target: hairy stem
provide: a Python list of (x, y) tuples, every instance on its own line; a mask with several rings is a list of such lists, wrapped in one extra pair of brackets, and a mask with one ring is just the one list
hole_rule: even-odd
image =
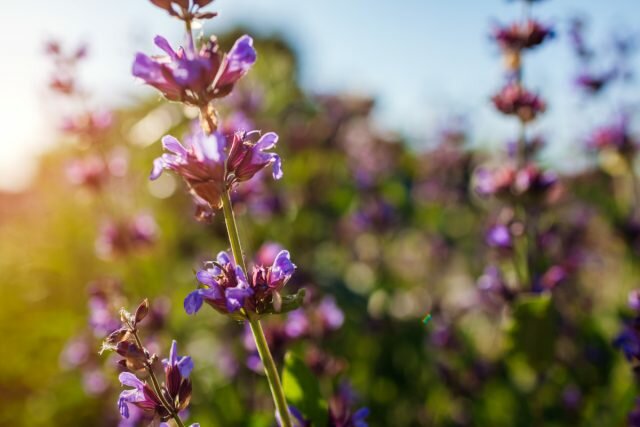
[[(250, 313), (246, 313), (260, 357), (263, 364), (275, 405), (280, 418), (281, 427), (292, 427), (290, 416), (287, 406), (286, 400), (278, 371), (271, 353), (259, 319), (252, 317)], [(236, 265), (240, 266), (246, 274), (246, 268), (232, 205), (229, 195), (229, 191), (225, 190), (222, 195), (223, 212), (232, 252)]]
[[(179, 415), (174, 410), (172, 405), (166, 400), (162, 392), (160, 384), (153, 370), (151, 365), (151, 361), (149, 361), (144, 365), (147, 371), (151, 380), (152, 386), (156, 394), (161, 401), (163, 405), (171, 415), (176, 422), (179, 427), (185, 427)], [(131, 330), (136, 343), (141, 350), (145, 349), (144, 348), (136, 330), (133, 327)]]

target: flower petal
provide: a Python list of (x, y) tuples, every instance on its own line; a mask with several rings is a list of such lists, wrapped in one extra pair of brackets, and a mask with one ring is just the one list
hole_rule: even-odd
[(267, 150), (275, 147), (279, 139), (278, 135), (274, 132), (268, 132), (261, 136), (254, 147), (260, 150)]
[(187, 314), (191, 315), (197, 312), (202, 307), (203, 303), (203, 299), (199, 291), (200, 290), (196, 290), (187, 295), (184, 301), (184, 307)]
[(150, 180), (156, 180), (162, 173), (165, 168), (166, 165), (164, 161), (161, 157), (154, 159), (152, 170), (149, 177)]
[(168, 54), (170, 58), (174, 60), (178, 58), (177, 54), (176, 53), (165, 38), (159, 35), (157, 35), (154, 39), (154, 44)]
[(144, 383), (139, 379), (132, 373), (128, 372), (121, 372), (118, 378), (121, 384), (126, 386), (133, 387), (136, 389), (140, 390), (144, 387)]
[(165, 135), (162, 139), (162, 144), (164, 149), (168, 150), (182, 157), (186, 157), (188, 153), (186, 149), (176, 138), (171, 135)]

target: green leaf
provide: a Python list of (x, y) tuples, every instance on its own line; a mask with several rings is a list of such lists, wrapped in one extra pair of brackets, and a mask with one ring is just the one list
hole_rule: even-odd
[(288, 352), (285, 356), (285, 363), (283, 375), (283, 385), (286, 398), (288, 403), (296, 407), (305, 417), (311, 421), (313, 426), (323, 426), (327, 425), (328, 419), (328, 409), (326, 401), (323, 399), (320, 390), (320, 386), (317, 378), (304, 363), (302, 359), (292, 352)]
[(303, 304), (306, 292), (304, 288), (300, 288), (296, 294), (283, 296), (281, 298), (281, 305), (277, 311), (272, 301), (257, 308), (260, 315), (267, 314), (282, 314), (287, 313), (294, 310), (298, 308)]
[(519, 300), (514, 307), (512, 322), (508, 328), (511, 350), (522, 355), (531, 367), (539, 371), (549, 367), (554, 360), (555, 350), (555, 344), (558, 334), (558, 317), (552, 303), (550, 294), (527, 296)]

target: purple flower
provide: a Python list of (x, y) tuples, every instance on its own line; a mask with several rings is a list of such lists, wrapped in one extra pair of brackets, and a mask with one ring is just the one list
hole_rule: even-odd
[(177, 343), (174, 339), (171, 346), (169, 359), (163, 359), (162, 362), (165, 369), (173, 368), (177, 368), (180, 374), (184, 378), (188, 378), (194, 366), (192, 359), (188, 356), (184, 356), (180, 357), (177, 354)]
[[(290, 261), (290, 253), (286, 250), (281, 250), (276, 256), (274, 261), (268, 272), (267, 283), (270, 288), (278, 290), (282, 288), (291, 277), (297, 267)], [(255, 271), (254, 273), (254, 281), (255, 279)]]
[(334, 298), (330, 296), (326, 296), (328, 297), (324, 297), (318, 306), (317, 311), (322, 323), (325, 328), (331, 330), (335, 330), (340, 328), (344, 322), (344, 314), (340, 308), (337, 305)]
[(165, 387), (168, 394), (171, 398), (170, 400), (175, 406), (175, 412), (180, 412), (184, 410), (188, 407), (191, 397), (192, 386), (191, 382), (188, 378), (194, 366), (192, 360), (189, 356), (178, 357), (177, 352), (177, 344), (174, 339), (171, 346), (169, 359), (164, 359), (162, 362), (165, 369)]
[(254, 266), (250, 281), (248, 280), (241, 268), (234, 263), (227, 252), (220, 252), (215, 261), (206, 263), (206, 268), (197, 272), (196, 277), (203, 287), (191, 292), (184, 300), (185, 311), (189, 314), (193, 314), (199, 310), (204, 302), (224, 314), (235, 312), (242, 308), (252, 311), (264, 309), (264, 304), (271, 304), (273, 294), (280, 291), (291, 277), (295, 269), (295, 265), (291, 262), (289, 252), (283, 249), (278, 254), (270, 267)]
[(510, 300), (513, 296), (513, 292), (509, 288), (499, 268), (495, 266), (491, 265), (485, 268), (483, 275), (478, 278), (477, 283), (478, 290), (480, 291), (484, 301), (499, 306), (502, 302)]
[(492, 195), (497, 196), (507, 196), (511, 195), (511, 189), (515, 180), (517, 171), (512, 165), (508, 164), (493, 170), (485, 168), (479, 168), (475, 175), (475, 191), (481, 196), (488, 196)]
[(513, 165), (508, 164), (492, 170), (481, 168), (476, 172), (475, 179), (475, 190), (481, 196), (493, 196), (505, 198), (511, 198), (519, 196), (538, 197), (546, 196), (557, 182), (557, 177), (554, 173), (546, 171), (541, 171), (535, 164), (529, 164), (517, 170)]
[(286, 322), (284, 326), (284, 330), (287, 336), (292, 339), (299, 338), (305, 335), (309, 332), (310, 326), (309, 319), (303, 309), (298, 309), (293, 311), (288, 314)]
[(90, 111), (85, 113), (64, 119), (61, 128), (62, 131), (68, 134), (89, 139), (96, 139), (106, 132), (111, 126), (113, 122), (113, 114), (109, 111)]
[(515, 23), (504, 27), (496, 26), (492, 32), (492, 36), (503, 50), (515, 52), (525, 49), (531, 49), (536, 47), (543, 43), (546, 39), (553, 37), (554, 33), (551, 27), (531, 19), (524, 23)]
[(69, 164), (66, 170), (69, 181), (75, 185), (80, 185), (96, 191), (102, 188), (108, 177), (107, 168), (106, 168), (103, 160), (97, 156), (90, 156), (83, 159), (78, 159)]
[(110, 259), (116, 256), (123, 255), (152, 246), (157, 237), (157, 226), (153, 217), (148, 214), (139, 214), (133, 217), (114, 220), (109, 220), (104, 223), (100, 230), (100, 234), (95, 242), (96, 251), (101, 258)]
[(491, 227), (487, 232), (485, 236), (485, 240), (487, 244), (491, 247), (499, 249), (503, 249), (507, 250), (512, 248), (513, 243), (511, 234), (508, 227), (502, 224), (498, 224)]
[(529, 122), (535, 119), (537, 115), (544, 112), (546, 108), (545, 102), (536, 94), (527, 90), (517, 83), (509, 83), (501, 89), (499, 93), (492, 97), (493, 104), (502, 113), (508, 115), (517, 115), (522, 122)]
[(616, 75), (616, 71), (609, 71), (604, 73), (599, 74), (584, 72), (578, 75), (575, 80), (575, 85), (579, 88), (590, 94), (595, 94), (599, 93), (606, 87), (609, 82), (611, 82)]
[(596, 150), (613, 149), (625, 156), (631, 156), (637, 149), (637, 141), (630, 131), (628, 118), (622, 115), (618, 120), (608, 125), (602, 126), (596, 129), (588, 139), (587, 143), (589, 147)]
[(216, 261), (208, 263), (208, 267), (197, 272), (196, 277), (201, 284), (205, 286), (190, 293), (186, 298), (184, 303), (185, 311), (189, 314), (193, 314), (199, 310), (204, 302), (206, 302), (219, 311), (225, 313), (235, 312), (244, 306), (245, 299), (253, 295), (253, 292), (247, 281), (244, 273), (240, 267), (236, 266), (227, 252), (222, 251), (217, 256)]
[(132, 70), (133, 75), (142, 79), (145, 83), (158, 89), (167, 99), (199, 106), (207, 105), (213, 99), (223, 97), (230, 93), (235, 83), (244, 76), (255, 62), (257, 57), (251, 37), (244, 35), (237, 40), (228, 55), (220, 52), (216, 38), (211, 38), (197, 53), (194, 46), (174, 50), (165, 38), (158, 36), (154, 39), (155, 44), (166, 53), (166, 56), (152, 58), (139, 52), (135, 58)]
[(144, 411), (156, 413), (166, 417), (168, 414), (155, 392), (146, 385), (146, 383), (138, 379), (133, 373), (127, 372), (122, 372), (119, 376), (119, 381), (124, 386), (132, 387), (121, 392), (118, 399), (118, 408), (120, 413), (123, 418), (129, 418), (129, 404), (133, 404)]
[(332, 427), (367, 427), (368, 425), (365, 419), (369, 414), (369, 409), (365, 407), (354, 411), (351, 408), (356, 400), (355, 395), (351, 387), (345, 383), (340, 386), (338, 393), (333, 396), (329, 402), (329, 422)]
[(628, 306), (632, 309), (638, 311), (640, 311), (640, 290), (636, 289), (630, 292), (628, 296)]
[(274, 179), (278, 179), (282, 178), (281, 159), (277, 154), (265, 151), (274, 148), (278, 140), (278, 135), (273, 132), (269, 132), (262, 135), (255, 143), (251, 140), (259, 135), (259, 131), (253, 131), (249, 132), (241, 131), (235, 133), (232, 140), (227, 166), (232, 182), (240, 182), (249, 180), (258, 172), (268, 165), (272, 165), (272, 174)]
[(174, 136), (165, 136), (162, 140), (163, 148), (169, 152), (154, 160), (153, 167), (150, 177), (151, 181), (157, 179), (164, 170), (170, 170), (182, 176), (189, 187), (192, 194), (195, 198), (204, 202), (213, 208), (221, 208), (221, 195), (225, 188), (225, 140), (222, 134), (216, 132), (211, 135), (207, 135), (198, 127), (185, 140), (185, 147)]
[(640, 359), (640, 332), (637, 325), (637, 319), (633, 319), (625, 324), (622, 330), (614, 340), (614, 345), (621, 350), (629, 361)]

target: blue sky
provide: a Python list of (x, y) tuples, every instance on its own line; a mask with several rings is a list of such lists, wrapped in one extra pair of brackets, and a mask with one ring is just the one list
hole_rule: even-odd
[[(501, 84), (500, 58), (486, 36), (493, 20), (508, 22), (522, 13), (519, 3), (502, 0), (330, 0), (316, 1), (284, 0), (216, 0), (212, 8), (221, 15), (207, 24), (207, 31), (220, 32), (239, 24), (250, 26), (258, 34), (280, 33), (286, 36), (301, 54), (303, 85), (312, 90), (343, 90), (374, 95), (379, 101), (377, 113), (382, 126), (408, 133), (416, 145), (420, 145), (438, 121), (449, 113), (469, 114), (476, 139), (499, 141), (513, 132), (512, 123), (495, 114), (488, 105), (488, 98)], [(52, 118), (56, 109), (45, 100), (47, 65), (42, 56), (42, 42), (52, 36), (72, 43), (84, 40), (91, 46), (91, 58), (83, 76), (96, 91), (97, 101), (118, 104), (148, 92), (129, 75), (131, 59), (136, 50), (152, 51), (152, 38), (157, 32), (180, 41), (181, 25), (145, 0), (35, 0), (28, 2), (7, 2), (0, 17), (0, 37), (5, 41), (0, 78), (5, 84), (0, 102), (3, 154), (0, 158), (0, 189), (17, 189), (27, 184), (38, 154), (55, 144)], [(527, 83), (544, 93), (550, 104), (549, 115), (540, 124), (541, 131), (556, 141), (560, 151), (569, 149), (581, 123), (604, 120), (601, 110), (577, 114), (579, 99), (570, 89), (570, 80), (574, 66), (564, 35), (567, 17), (579, 12), (593, 18), (594, 40), (599, 41), (614, 28), (640, 32), (640, 24), (634, 18), (640, 15), (640, 3), (636, 0), (549, 0), (534, 6), (533, 15), (557, 24), (561, 36), (526, 58)]]

